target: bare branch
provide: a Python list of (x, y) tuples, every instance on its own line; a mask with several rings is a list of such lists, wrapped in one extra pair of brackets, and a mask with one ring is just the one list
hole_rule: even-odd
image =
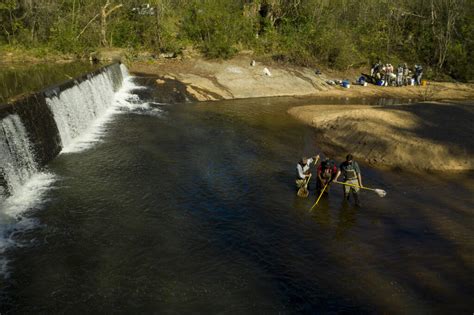
[(86, 25), (78, 35), (76, 36), (76, 40), (78, 40), (80, 36), (84, 33), (87, 28), (100, 14), (96, 14)]
[[(118, 9), (124, 5), (122, 4), (118, 4), (120, 5), (117, 5), (111, 9), (107, 12), (105, 14), (105, 17), (108, 17), (111, 13), (117, 9)], [(103, 11), (105, 12), (105, 10)]]

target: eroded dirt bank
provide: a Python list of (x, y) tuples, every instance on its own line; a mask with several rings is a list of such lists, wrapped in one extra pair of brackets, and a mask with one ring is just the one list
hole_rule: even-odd
[[(129, 65), (131, 72), (141, 74), (151, 74), (162, 78), (180, 81), (186, 85), (187, 92), (198, 101), (224, 99), (282, 96), (308, 96), (341, 97), (359, 97), (409, 98), (422, 100), (463, 99), (474, 99), (474, 84), (451, 83), (445, 82), (431, 82), (425, 87), (412, 86), (406, 87), (380, 87), (372, 85), (365, 87), (353, 85), (349, 89), (329, 85), (325, 82), (330, 79), (347, 79), (354, 81), (361, 73), (356, 71), (344, 73), (322, 69), (320, 74), (316, 74), (316, 69), (292, 66), (257, 60), (254, 67), (250, 65), (253, 59), (251, 54), (242, 54), (230, 60), (221, 61), (211, 60), (206, 60), (200, 57), (195, 57), (181, 60), (175, 59), (165, 60), (161, 59), (154, 62), (135, 62)], [(265, 68), (269, 71), (270, 75), (265, 74)]]
[(289, 110), (290, 114), (320, 131), (326, 150), (333, 154), (340, 154), (344, 152), (351, 152), (360, 159), (364, 159), (369, 163), (406, 169), (452, 170), (461, 171), (474, 169), (474, 161), (472, 157), (474, 149), (473, 128), (474, 105), (466, 104), (455, 104), (432, 102), (425, 102), (416, 104), (384, 107), (378, 107), (362, 105), (314, 105), (295, 107)]

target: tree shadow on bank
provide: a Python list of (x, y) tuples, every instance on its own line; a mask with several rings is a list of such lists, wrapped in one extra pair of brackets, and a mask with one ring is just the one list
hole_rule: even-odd
[(418, 137), (444, 144), (448, 146), (456, 145), (471, 155), (474, 151), (474, 139), (472, 136), (474, 133), (474, 105), (460, 104), (445, 104), (433, 102), (425, 102), (411, 105), (404, 105), (385, 107), (383, 108), (388, 111), (393, 110), (403, 111), (415, 115), (419, 118), (419, 126), (408, 131), (415, 133)]

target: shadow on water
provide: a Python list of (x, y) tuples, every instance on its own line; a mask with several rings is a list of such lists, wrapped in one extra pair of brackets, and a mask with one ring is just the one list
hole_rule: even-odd
[[(59, 156), (48, 168), (61, 178), (49, 194), (46, 206), (29, 214), (42, 221), (42, 226), (19, 237), (28, 245), (10, 252), (14, 262), (12, 276), (5, 285), (0, 311), (23, 312), (84, 312), (235, 313), (277, 312), (290, 313), (337, 313), (341, 312), (396, 313), (471, 312), (474, 289), (469, 279), (473, 271), (473, 177), (421, 175), (404, 172), (384, 172), (361, 164), (365, 184), (386, 189), (389, 193), (385, 199), (364, 191), (361, 209), (341, 201), (341, 188), (335, 185), (314, 211), (308, 211), (315, 201), (315, 181), (310, 186), (310, 196), (304, 200), (295, 196), (294, 181), (296, 161), (303, 155), (311, 155), (318, 151), (314, 131), (298, 123), (286, 114), (287, 107), (308, 101), (300, 99), (279, 98), (179, 105), (154, 104), (161, 109), (162, 116), (128, 113), (119, 114), (107, 126), (103, 141), (85, 152)], [(149, 90), (143, 98), (154, 99)]]
[[(443, 104), (426, 102), (423, 103), (411, 105), (409, 112), (419, 118), (419, 124), (415, 130), (409, 130), (419, 137), (450, 145), (456, 145), (469, 154), (474, 153), (474, 144), (472, 136), (474, 132), (474, 124), (472, 123), (474, 118), (474, 108), (473, 104), (457, 104), (459, 105), (450, 104), (449, 107)], [(406, 110), (406, 106), (390, 106), (389, 109), (404, 111)]]

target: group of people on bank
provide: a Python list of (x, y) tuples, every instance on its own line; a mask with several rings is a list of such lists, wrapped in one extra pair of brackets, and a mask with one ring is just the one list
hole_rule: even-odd
[(410, 69), (407, 64), (408, 63), (401, 64), (400, 63), (396, 69), (391, 63), (383, 64), (380, 60), (372, 65), (370, 76), (376, 80), (376, 84), (380, 85), (389, 86), (397, 86), (414, 85), (412, 84), (420, 85), (422, 84), (423, 68), (421, 65), (415, 65), (413, 69)]
[[(349, 201), (351, 193), (353, 195), (356, 205), (360, 206), (359, 191), (363, 186), (362, 183), (362, 177), (358, 163), (354, 160), (352, 155), (348, 154), (345, 161), (344, 161), (338, 166), (334, 160), (326, 158), (317, 166), (317, 176), (316, 191), (318, 195), (323, 194), (328, 194), (330, 186), (334, 182), (338, 182), (339, 177), (342, 175), (343, 179), (342, 183), (344, 200)], [(316, 164), (320, 157), (319, 155), (308, 158), (304, 157), (297, 163), (297, 172), (296, 185), (297, 189), (307, 189), (307, 186), (311, 177), (311, 167)]]

